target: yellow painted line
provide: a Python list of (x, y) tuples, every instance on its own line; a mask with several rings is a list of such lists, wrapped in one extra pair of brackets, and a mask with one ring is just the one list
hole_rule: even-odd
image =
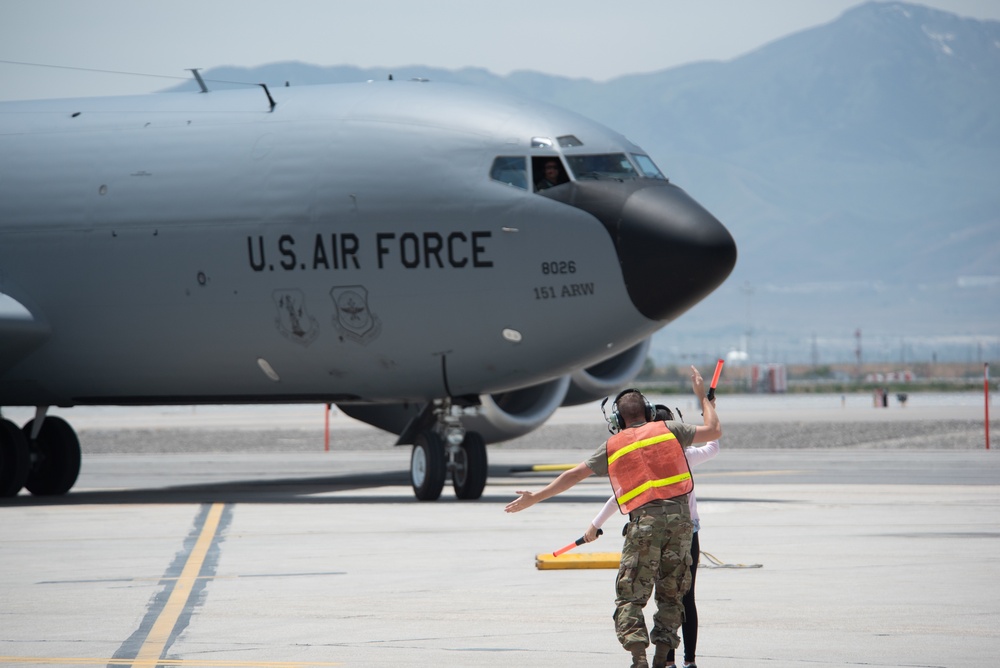
[(551, 464), (549, 465), (535, 465), (531, 466), (531, 471), (536, 472), (558, 471), (569, 470), (575, 467), (577, 464)]
[[(211, 668), (301, 668), (342, 666), (344, 663), (318, 662), (272, 662), (206, 660), (202, 659), (192, 660), (163, 659), (156, 662), (157, 666), (189, 666)], [(0, 656), (0, 665), (97, 665), (130, 666), (135, 664), (134, 660), (123, 658), (114, 659), (110, 658), (54, 657), (45, 658), (35, 657)]]
[(188, 600), (218, 528), (225, 504), (215, 502), (209, 510), (203, 528), (165, 605), (134, 660), (129, 663), (134, 666), (157, 666), (171, 634)]
[(618, 569), (621, 558), (621, 552), (613, 552), (611, 553), (589, 553), (565, 554), (555, 557), (550, 553), (536, 554), (536, 569), (541, 570), (578, 569)]
[[(219, 527), (225, 504), (216, 503), (210, 508), (199, 536), (164, 607), (135, 658), (40, 657), (0, 656), (0, 665), (79, 665), (128, 666), (150, 668), (175, 666), (179, 667), (230, 668), (309, 668), (343, 666), (342, 662), (260, 661), (237, 660), (233, 661), (196, 659), (192, 660), (176, 659), (160, 659), (172, 632), (190, 597), (195, 583), (202, 578), (199, 574)], [(175, 578), (158, 578), (162, 580)]]

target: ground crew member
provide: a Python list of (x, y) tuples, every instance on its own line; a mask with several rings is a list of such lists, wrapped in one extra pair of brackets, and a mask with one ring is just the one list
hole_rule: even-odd
[[(597, 449), (589, 459), (566, 471), (538, 492), (516, 491), (520, 496), (505, 507), (506, 512), (518, 512), (569, 489), (591, 474), (608, 475), (622, 511), (629, 514), (616, 588), (615, 626), (619, 642), (633, 657), (632, 668), (648, 668), (646, 653), (651, 638), (656, 647), (653, 667), (666, 666), (667, 652), (679, 645), (678, 629), (683, 621), (683, 597), (690, 585), (690, 555), (692, 528), (687, 494), (694, 488), (683, 450), (691, 444), (716, 440), (721, 437), (721, 426), (713, 406), (707, 398), (703, 378), (693, 365), (691, 372), (692, 387), (701, 405), (705, 424), (696, 426), (674, 421), (654, 422), (654, 409), (638, 390), (625, 390), (616, 399), (609, 422), (616, 433)], [(642, 610), (655, 589), (657, 607), (652, 633), (647, 631)]]

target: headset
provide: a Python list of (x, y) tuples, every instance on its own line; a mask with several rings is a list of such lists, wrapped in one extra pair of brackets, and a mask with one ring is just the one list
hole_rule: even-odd
[(630, 393), (636, 393), (643, 398), (645, 422), (652, 422), (655, 418), (656, 410), (646, 397), (640, 390), (633, 388), (627, 388), (618, 393), (613, 402), (611, 409), (611, 414), (610, 418), (605, 411), (604, 407), (609, 398), (607, 397), (602, 401), (601, 408), (603, 414), (609, 426), (609, 432), (613, 434), (626, 428), (627, 426), (618, 409), (618, 402), (621, 397)]
[(673, 412), (670, 408), (663, 404), (656, 404), (654, 407), (658, 419), (661, 414), (665, 417), (661, 418), (665, 421), (671, 421), (675, 420)]

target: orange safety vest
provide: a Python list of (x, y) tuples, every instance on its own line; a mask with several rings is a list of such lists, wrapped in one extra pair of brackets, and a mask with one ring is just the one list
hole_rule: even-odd
[(693, 491), (693, 481), (683, 448), (662, 420), (623, 430), (607, 440), (608, 470), (614, 493), (622, 513), (628, 513), (653, 500), (675, 498)]

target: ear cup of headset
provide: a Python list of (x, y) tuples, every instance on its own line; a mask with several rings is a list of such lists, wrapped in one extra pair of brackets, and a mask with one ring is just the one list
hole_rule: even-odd
[(618, 432), (626, 428), (625, 425), (624, 420), (617, 409), (617, 404), (614, 404), (612, 408), (612, 420)]

